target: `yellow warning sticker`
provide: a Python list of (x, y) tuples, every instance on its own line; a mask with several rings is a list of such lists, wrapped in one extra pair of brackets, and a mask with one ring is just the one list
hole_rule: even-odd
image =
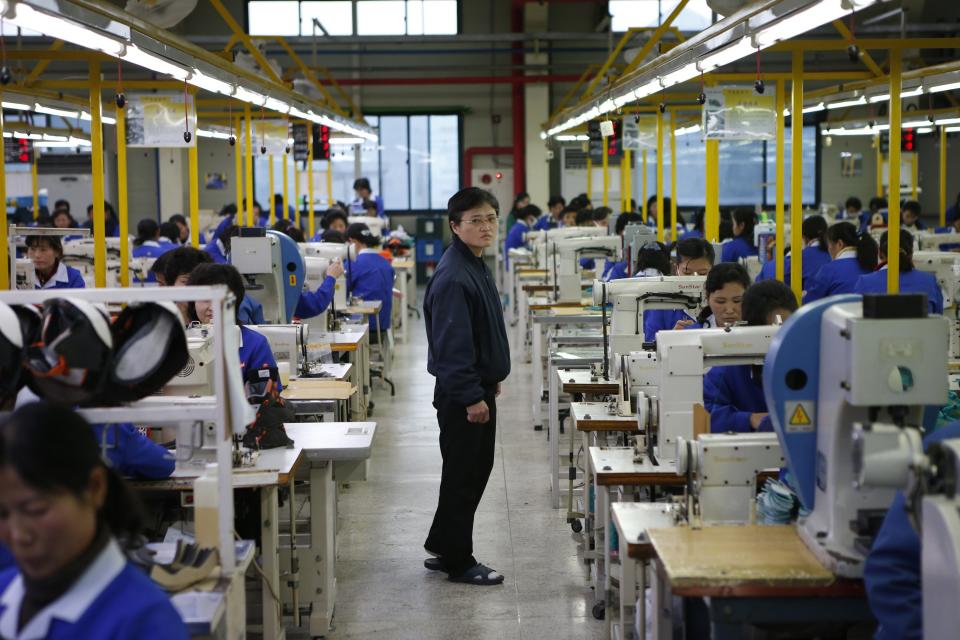
[(795, 401), (785, 403), (785, 414), (787, 418), (786, 431), (791, 432), (808, 432), (814, 430), (815, 403), (811, 401)]
[(290, 286), (296, 286), (296, 276), (292, 274), (289, 276)]

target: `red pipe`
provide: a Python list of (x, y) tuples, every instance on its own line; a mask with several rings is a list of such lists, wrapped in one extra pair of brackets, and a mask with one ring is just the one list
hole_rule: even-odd
[[(522, 49), (525, 44), (521, 41), (513, 43), (516, 50), (512, 55), (512, 62), (514, 69), (511, 75), (513, 82), (511, 86), (512, 96), (512, 110), (514, 191), (515, 195), (525, 191), (525, 119), (524, 88), (519, 79), (526, 77), (519, 68), (523, 63), (523, 56)], [(523, 2), (514, 0), (511, 15), (511, 26), (513, 33), (520, 33), (523, 29), (523, 15), (524, 9)]]
[(386, 78), (353, 78), (336, 80), (341, 86), (364, 85), (457, 85), (476, 84), (519, 84), (549, 82), (549, 83), (576, 82), (580, 76), (571, 75), (528, 76), (521, 75), (517, 76), (484, 76), (462, 77), (408, 77)]
[(473, 157), (477, 155), (510, 155), (514, 150), (510, 147), (471, 147), (464, 150), (464, 154), (463, 169), (464, 173), (463, 178), (463, 188), (472, 186), (472, 171)]

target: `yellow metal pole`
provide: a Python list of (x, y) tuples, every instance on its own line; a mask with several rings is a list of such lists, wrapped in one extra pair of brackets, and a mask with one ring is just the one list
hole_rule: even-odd
[(91, 61), (89, 65), (89, 107), (91, 118), (91, 161), (93, 209), (92, 213), (94, 238), (94, 261), (95, 287), (100, 288), (106, 287), (106, 262), (105, 217), (103, 146), (101, 111), (101, 83), (99, 62)]
[(619, 184), (618, 189), (620, 206), (622, 211), (623, 200), (625, 193), (625, 188), (626, 172), (624, 166), (624, 162), (627, 153), (624, 149), (618, 171), (618, 178)]
[(313, 139), (312, 130), (308, 134), (308, 171), (307, 175), (308, 179), (308, 200), (306, 209), (306, 213), (308, 217), (308, 231), (311, 238), (315, 235), (314, 204), (314, 178), (313, 155)]
[(671, 197), (671, 229), (677, 229), (678, 221), (678, 215), (677, 208), (678, 208), (676, 184), (676, 168), (677, 164), (676, 157), (676, 142), (675, 138), (676, 122), (675, 112), (671, 111), (670, 118), (670, 156), (671, 160), (670, 171), (670, 179), (671, 187), (670, 191)]
[(776, 93), (776, 112), (777, 122), (776, 145), (776, 172), (775, 176), (776, 186), (776, 279), (783, 283), (785, 278), (784, 256), (785, 228), (785, 118), (783, 114), (785, 102), (785, 84), (782, 80), (777, 82)]
[(791, 280), (790, 285), (798, 302), (802, 299), (802, 163), (803, 57), (803, 51), (797, 50), (792, 53), (792, 62), (791, 149), (791, 244), (792, 248), (791, 263)]
[[(649, 218), (649, 213), (646, 208), (647, 207), (648, 191), (648, 180), (647, 176), (648, 162), (648, 157), (647, 150), (643, 149), (641, 154), (642, 160), (642, 179), (641, 183), (642, 189), (642, 199), (638, 206), (643, 207), (643, 216), (647, 219)], [(648, 224), (646, 219), (643, 224)]]
[(282, 201), (282, 219), (288, 219), (289, 199), (289, 180), (288, 176), (289, 154), (285, 154), (283, 157), (283, 178)]
[(901, 52), (898, 48), (889, 51), (890, 79), (889, 122), (889, 167), (888, 172), (889, 182), (888, 217), (887, 285), (888, 293), (895, 294), (899, 292), (900, 213), (900, 166), (901, 156), (900, 152), (901, 136), (901, 73), (902, 63)]
[[(128, 189), (127, 180), (127, 157), (125, 123), (125, 109), (117, 107), (115, 128), (117, 151), (117, 172), (118, 194), (117, 210), (119, 218), (119, 235), (121, 239), (127, 238), (129, 233)], [(130, 252), (129, 243), (122, 241), (120, 245), (120, 283), (122, 287), (130, 287)]]
[(254, 218), (253, 174), (252, 145), (252, 122), (250, 105), (245, 105), (245, 188), (246, 210), (247, 226), (251, 227), (255, 226), (257, 222)]
[(333, 206), (334, 202), (333, 195), (333, 182), (332, 159), (327, 159), (326, 178), (327, 204), (328, 208)]
[(911, 199), (915, 201), (918, 200), (918, 154), (915, 152), (911, 154)]
[(632, 150), (624, 150), (624, 159), (622, 165), (622, 170), (624, 174), (624, 192), (623, 194), (621, 212), (629, 211), (630, 201), (632, 198)]
[(294, 183), (294, 217), (297, 228), (302, 228), (301, 223), (299, 182), (300, 178), (300, 173), (297, 162), (295, 159), (293, 163)]
[(946, 185), (947, 163), (946, 149), (947, 143), (946, 127), (942, 125), (940, 129), (939, 169), (939, 225), (942, 227), (946, 226)]
[(268, 155), (269, 173), (269, 224), (271, 228), (276, 221), (275, 202), (275, 183), (274, 160), (273, 155)]
[[(11, 288), (11, 284), (10, 280), (11, 274), (8, 266), (10, 262), (8, 239), (6, 196), (5, 153), (0, 153), (0, 290), (7, 290)], [(0, 108), (0, 141), (3, 140), (3, 132), (4, 126), (2, 110)]]
[(38, 176), (38, 155), (37, 150), (34, 146), (32, 153), (31, 172), (32, 204), (33, 220), (37, 220), (39, 217), (39, 199)]
[(199, 248), (199, 233), (200, 229), (199, 210), (199, 169), (198, 152), (199, 140), (194, 135), (193, 145), (188, 148), (188, 170), (189, 198), (190, 242), (193, 247)]
[(239, 117), (234, 124), (236, 142), (233, 147), (235, 171), (235, 197), (238, 214), (235, 219), (238, 224), (243, 218), (243, 207), (242, 203), (244, 190), (243, 181), (242, 155), (243, 151), (242, 142), (240, 134), (242, 130), (242, 121)]
[(609, 191), (608, 152), (608, 141), (606, 137), (603, 137), (602, 142), (602, 168), (603, 182), (602, 203), (604, 207), (608, 206), (609, 195)]
[(883, 188), (882, 176), (883, 156), (881, 146), (879, 133), (875, 137), (876, 161), (876, 197), (882, 198), (884, 193)]
[(587, 164), (586, 192), (588, 200), (592, 201), (593, 196), (592, 189), (592, 160), (588, 154), (586, 162)]
[[(656, 117), (657, 145), (657, 152), (656, 197), (658, 224), (658, 241), (663, 243), (665, 238), (663, 221), (665, 216), (664, 207), (663, 184), (663, 153), (664, 149), (663, 144), (663, 114), (658, 110)], [(671, 233), (671, 237), (675, 236), (675, 227)]]
[(705, 232), (708, 242), (719, 242), (719, 184), (718, 180), (719, 162), (719, 140), (709, 139), (706, 142), (706, 209), (705, 213), (706, 227)]

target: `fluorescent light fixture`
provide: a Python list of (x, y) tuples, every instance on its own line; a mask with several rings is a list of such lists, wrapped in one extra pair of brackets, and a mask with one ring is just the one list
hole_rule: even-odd
[(695, 124), (687, 127), (676, 128), (674, 136), (677, 137), (700, 132), (701, 130), (701, 125)]
[[(916, 96), (922, 94), (923, 90), (922, 85), (917, 87), (901, 92), (901, 98), (907, 98)], [(890, 100), (890, 93), (886, 93), (869, 97), (868, 99), (869, 103), (886, 102)]]
[(935, 119), (934, 122), (935, 125), (953, 125), (960, 124), (960, 117), (953, 117), (951, 118)]
[(548, 136), (548, 135), (546, 132), (542, 131), (540, 133), (540, 139), (542, 140), (546, 140)]
[(756, 51), (756, 47), (754, 47), (748, 38), (745, 37), (735, 43), (716, 50), (704, 56), (697, 64), (698, 69), (703, 73), (706, 73), (734, 62)]
[(960, 132), (960, 126), (952, 126), (946, 128), (946, 132), (949, 133), (955, 133)]
[[(104, 35), (95, 30), (65, 19), (57, 15), (38, 11), (30, 5), (21, 2), (14, 5), (14, 16), (7, 19), (14, 25), (42, 33), (50, 37), (66, 41), (88, 49), (93, 49), (115, 57), (119, 56), (124, 50), (124, 42)], [(7, 6), (6, 2), (2, 3)]]
[(850, 9), (843, 6), (843, 0), (822, 0), (803, 9), (795, 12), (772, 24), (763, 26), (754, 36), (754, 42), (755, 48), (764, 49), (778, 42), (788, 40), (835, 20), (850, 15)]
[(802, 109), (802, 113), (804, 114), (822, 111), (827, 108), (823, 101), (818, 104), (806, 107)]
[(307, 113), (296, 107), (291, 107), (289, 115), (299, 118), (304, 119), (311, 119)]
[(889, 101), (890, 97), (889, 93), (885, 94), (881, 94), (869, 97), (868, 99), (869, 103), (873, 103), (884, 102)]
[(3, 101), (0, 105), (5, 109), (15, 110), (22, 111), (28, 111), (32, 110), (30, 105), (12, 102)]
[(210, 92), (226, 95), (232, 95), (234, 91), (233, 85), (229, 83), (205, 74), (194, 67), (188, 81), (191, 85)]
[(844, 100), (827, 104), (826, 109), (834, 109), (857, 106), (867, 104), (867, 100), (865, 96), (860, 96), (859, 98), (848, 100)]
[(602, 114), (606, 114), (611, 112), (616, 109), (616, 105), (612, 99), (608, 99), (599, 105), (599, 109)]
[(290, 105), (282, 101), (272, 97), (267, 97), (264, 104), (264, 108), (274, 111), (286, 114), (291, 110)]
[(917, 129), (916, 128), (916, 133), (919, 134), (928, 134), (933, 132), (933, 128), (931, 127), (921, 127)]
[(158, 56), (143, 50), (132, 44), (127, 46), (125, 51), (121, 57), (124, 60), (147, 69), (161, 74), (168, 75), (178, 80), (182, 81), (188, 78), (191, 72), (184, 68), (174, 64)]
[(584, 141), (589, 141), (589, 135), (578, 134), (580, 135), (560, 135), (556, 136), (556, 140), (561, 142)]
[(262, 106), (266, 98), (260, 94), (249, 90), (241, 86), (237, 86), (234, 97), (241, 101), (250, 103), (258, 106)]
[(953, 90), (960, 89), (960, 81), (957, 82), (947, 83), (939, 85), (935, 85), (928, 88), (927, 91), (930, 93), (949, 91)]
[(198, 137), (210, 138), (226, 140), (230, 138), (231, 134), (224, 132), (213, 130), (196, 129), (196, 133)]
[(631, 90), (623, 94), (614, 98), (613, 101), (616, 107), (619, 108), (637, 99), (634, 91)]
[(50, 141), (46, 140), (42, 141), (38, 141), (34, 143), (34, 147), (39, 148), (75, 148), (81, 145), (71, 142), (66, 139), (62, 141)]
[(43, 141), (68, 141), (69, 138), (67, 136), (63, 136), (55, 135), (45, 133), (41, 135)]
[(331, 137), (329, 140), (329, 144), (332, 146), (350, 146), (364, 143), (364, 139), (359, 137)]
[(661, 78), (661, 84), (666, 88), (685, 82), (694, 78), (700, 74), (699, 70), (695, 62), (691, 62), (677, 70), (667, 74)]
[[(101, 115), (101, 124), (116, 124), (116, 119), (112, 117)], [(85, 111), (80, 111), (80, 120), (85, 121), (91, 121), (92, 119), (91, 114)]]
[(647, 97), (661, 91), (663, 87), (657, 78), (646, 83), (635, 90), (635, 96), (639, 99)]
[(901, 124), (901, 128), (905, 128), (928, 127), (933, 123), (928, 119), (922, 120), (917, 120), (902, 122)]
[(77, 118), (79, 114), (77, 110), (72, 111), (50, 107), (47, 107), (38, 103), (36, 103), (33, 110), (38, 113), (71, 118)]
[(74, 146), (92, 146), (92, 143), (88, 140), (78, 138), (71, 136), (68, 141)]

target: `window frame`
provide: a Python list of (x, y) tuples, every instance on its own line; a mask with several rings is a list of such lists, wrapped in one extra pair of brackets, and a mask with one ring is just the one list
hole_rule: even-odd
[[(352, 5), (352, 33), (348, 36), (331, 36), (332, 38), (343, 37), (377, 38), (382, 37), (425, 37), (421, 35), (409, 35), (408, 30), (407, 18), (409, 14), (408, 7), (409, 0), (394, 0), (404, 3), (404, 20), (405, 33), (401, 35), (389, 36), (359, 35), (357, 20), (358, 16), (357, 5), (361, 0), (349, 0)], [(463, 31), (463, 0), (453, 0), (456, 4), (455, 33), (446, 35), (461, 35)], [(297, 28), (299, 35), (282, 37), (293, 37), (308, 38), (312, 37), (312, 33), (301, 33), (303, 21), (302, 10), (302, 2), (307, 0), (296, 0), (298, 7), (298, 17)], [(250, 14), (248, 6), (251, 1), (268, 2), (272, 0), (245, 0), (243, 7), (244, 15), (244, 25), (246, 32), (250, 34)], [(309, 0), (322, 2), (325, 0)], [(268, 36), (254, 36), (258, 37), (270, 37)]]

